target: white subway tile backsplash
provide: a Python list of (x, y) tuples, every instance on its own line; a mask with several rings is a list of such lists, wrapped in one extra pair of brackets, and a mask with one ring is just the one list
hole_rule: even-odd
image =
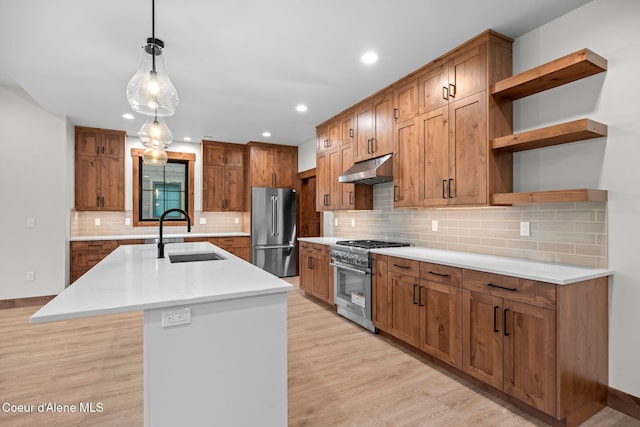
[[(607, 202), (564, 203), (491, 208), (405, 209), (393, 209), (393, 183), (379, 184), (374, 187), (374, 211), (354, 212), (333, 212), (334, 218), (339, 218), (339, 226), (334, 227), (331, 235), (346, 238), (365, 238), (396, 239), (410, 242), (418, 246), (511, 257), (546, 262), (568, 264), (598, 268), (607, 268)], [(531, 237), (519, 236), (520, 221), (530, 221)], [(431, 220), (438, 220), (438, 231), (431, 231)], [(356, 227), (351, 227), (351, 218), (356, 218)]]

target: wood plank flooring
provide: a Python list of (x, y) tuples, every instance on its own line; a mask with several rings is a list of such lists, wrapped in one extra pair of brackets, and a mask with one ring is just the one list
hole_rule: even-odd
[[(499, 399), (486, 393), (379, 336), (372, 334), (310, 300), (298, 288), (289, 294), (289, 426), (546, 426)], [(81, 319), (38, 325), (28, 325), (28, 318), (38, 307), (0, 309), (0, 405), (4, 403), (37, 405), (43, 401), (77, 405), (81, 402), (103, 403), (102, 413), (6, 413), (0, 408), (0, 426), (143, 426), (142, 355), (142, 316), (140, 312)], [(640, 421), (606, 407), (583, 426), (640, 427)], [(216, 425), (214, 418), (209, 425)]]

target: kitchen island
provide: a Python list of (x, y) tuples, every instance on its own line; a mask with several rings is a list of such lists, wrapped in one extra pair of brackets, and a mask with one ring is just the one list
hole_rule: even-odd
[[(145, 426), (200, 425), (226, 425), (243, 426), (258, 425), (283, 426), (287, 424), (287, 293), (293, 286), (209, 243), (171, 243), (165, 247), (167, 258), (156, 259), (156, 245), (133, 245), (121, 246), (32, 316), (31, 324), (137, 310), (144, 310), (144, 376)], [(225, 258), (218, 260), (170, 263), (171, 254), (214, 252)]]

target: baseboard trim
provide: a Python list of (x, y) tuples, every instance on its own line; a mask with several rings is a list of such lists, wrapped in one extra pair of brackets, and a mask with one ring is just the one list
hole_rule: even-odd
[(609, 387), (608, 394), (607, 405), (612, 408), (629, 416), (640, 420), (640, 398), (619, 390)]
[(40, 306), (45, 304), (52, 300), (56, 295), (51, 295), (49, 296), (44, 296), (24, 298), (10, 299), (0, 300), (0, 309), (7, 309), (23, 307), (36, 306)]

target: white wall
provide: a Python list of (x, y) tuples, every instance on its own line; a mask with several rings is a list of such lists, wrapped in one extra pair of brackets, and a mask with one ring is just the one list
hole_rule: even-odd
[(311, 169), (315, 168), (316, 162), (316, 142), (315, 138), (300, 145), (298, 149), (298, 172), (302, 172)]
[(640, 266), (637, 246), (640, 241), (640, 170), (637, 163), (640, 156), (640, 91), (637, 77), (640, 72), (640, 0), (596, 0), (517, 39), (514, 45), (514, 74), (585, 47), (608, 59), (608, 71), (518, 102), (515, 109), (515, 125), (518, 130), (585, 117), (608, 124), (608, 138), (517, 154), (514, 166), (516, 191), (555, 188), (572, 188), (588, 187), (608, 189), (609, 265), (615, 272), (610, 288), (610, 386), (640, 397), (640, 335), (637, 330), (640, 320)]
[[(0, 86), (0, 145), (4, 159), (0, 171), (0, 198), (1, 202), (0, 219), (0, 266), (1, 275), (0, 299), (8, 299), (57, 294), (64, 289), (67, 266), (70, 202), (73, 189), (69, 181), (69, 150), (73, 151), (73, 145), (68, 145), (66, 120), (44, 111), (22, 89)], [(27, 218), (35, 219), (36, 228), (26, 229)], [(35, 281), (26, 281), (27, 271), (35, 273)]]

